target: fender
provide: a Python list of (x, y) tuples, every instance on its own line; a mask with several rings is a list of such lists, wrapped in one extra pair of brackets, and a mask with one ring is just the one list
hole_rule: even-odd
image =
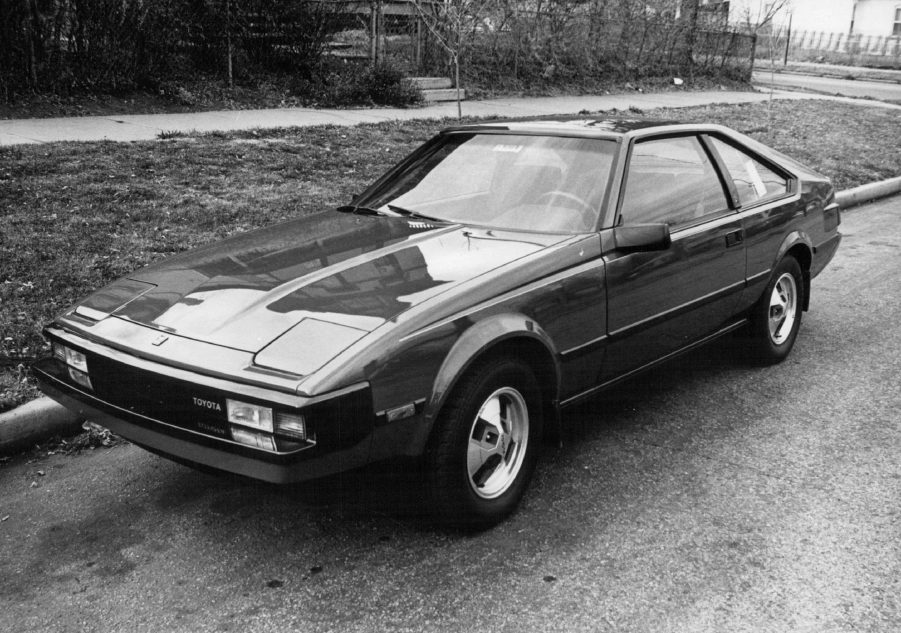
[(770, 270), (776, 269), (774, 268), (790, 250), (800, 245), (807, 251), (808, 260), (805, 265), (804, 261), (799, 262), (802, 268), (804, 291), (804, 297), (802, 306), (802, 310), (807, 311), (809, 307), (809, 302), (811, 282), (810, 267), (814, 250), (813, 243), (809, 235), (804, 230), (795, 230), (788, 234), (783, 240), (778, 250)]
[[(455, 343), (445, 358), (438, 372), (424, 411), (427, 427), (431, 428), (447, 398), (461, 376), (475, 361), (492, 348), (506, 340), (525, 337), (537, 341), (546, 351), (553, 364), (553, 394), (552, 401), (556, 404), (559, 397), (561, 373), (559, 355), (553, 342), (547, 333), (532, 319), (520, 313), (502, 313), (481, 320), (466, 330)], [(547, 421), (553, 425), (557, 415)]]
[(800, 244), (806, 247), (808, 253), (813, 253), (813, 242), (804, 230), (795, 230), (786, 235), (781, 244), (773, 261), (771, 268), (774, 268), (790, 249)]

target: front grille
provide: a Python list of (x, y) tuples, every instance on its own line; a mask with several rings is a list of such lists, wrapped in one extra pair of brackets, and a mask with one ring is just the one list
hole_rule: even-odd
[(216, 437), (229, 438), (229, 433), (227, 424), (225, 395), (201, 386), (176, 380), (163, 375), (147, 372), (107, 358), (91, 354), (88, 358), (89, 371), (96, 395), (103, 400), (124, 409), (170, 424)]

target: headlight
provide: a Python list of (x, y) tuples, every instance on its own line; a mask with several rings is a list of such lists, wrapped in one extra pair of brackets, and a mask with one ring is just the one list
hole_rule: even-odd
[[(230, 399), (226, 399), (227, 418), (231, 426), (232, 439), (238, 442), (259, 448), (268, 448), (275, 446), (272, 434), (278, 435), (291, 440), (307, 441), (306, 421), (303, 415), (299, 413), (278, 411), (274, 412), (272, 408)], [(256, 430), (251, 432), (247, 428)]]
[(70, 348), (66, 348), (66, 362), (69, 366), (87, 374), (88, 371), (86, 355)]
[(242, 402), (230, 399), (226, 399), (227, 411), (227, 418), (230, 423), (250, 427), (270, 433), (273, 433), (273, 412), (271, 408)]
[(52, 342), (52, 351), (53, 357), (67, 365), (68, 374), (71, 379), (78, 384), (89, 389), (94, 390), (89, 376), (87, 357), (83, 353), (56, 342)]

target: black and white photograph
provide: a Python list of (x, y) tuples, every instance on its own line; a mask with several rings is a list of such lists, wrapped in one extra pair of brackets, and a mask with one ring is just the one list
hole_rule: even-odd
[(12, 633), (523, 633), (888, 633), (901, 625), (901, 0), (0, 0), (0, 630)]

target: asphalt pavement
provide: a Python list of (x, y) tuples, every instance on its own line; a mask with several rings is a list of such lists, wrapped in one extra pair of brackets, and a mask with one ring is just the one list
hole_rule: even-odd
[(771, 72), (764, 69), (759, 69), (753, 73), (754, 84), (760, 86), (773, 86), (780, 90), (805, 90), (827, 95), (835, 95), (860, 99), (871, 99), (901, 104), (901, 84), (887, 81), (874, 81), (785, 72)]
[(833, 262), (813, 283), (812, 300), (792, 356), (780, 365), (760, 369), (741, 362), (734, 341), (722, 341), (671, 363), (565, 415), (564, 447), (548, 448), (520, 511), (496, 529), (475, 536), (437, 530), (420, 520), (414, 474), (372, 472), (286, 490), (198, 473), (127, 444), (71, 456), (14, 457), (0, 465), (0, 630), (21, 632), (242, 631), (441, 632), (602, 631), (628, 632), (893, 631), (901, 627), (901, 384), (899, 280), (901, 276), (901, 196), (843, 213), (843, 242)]

